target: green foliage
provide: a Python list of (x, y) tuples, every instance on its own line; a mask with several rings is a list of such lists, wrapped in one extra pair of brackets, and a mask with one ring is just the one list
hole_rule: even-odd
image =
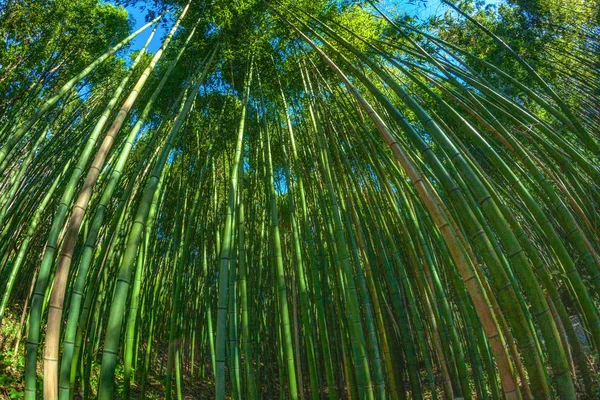
[(24, 396), (24, 392), (21, 378), (24, 365), (24, 356), (22, 352), (15, 353), (14, 345), (18, 335), (19, 325), (18, 321), (12, 314), (3, 319), (0, 329), (0, 397), (10, 399), (19, 399)]
[[(44, 88), (51, 91), (63, 82), (65, 78), (77, 73), (108, 47), (124, 37), (130, 29), (126, 10), (98, 0), (65, 0), (51, 1), (25, 0), (25, 1), (7, 1), (0, 22), (0, 57), (2, 68), (0, 79), (0, 94), (4, 97), (23, 95), (22, 91), (31, 87), (41, 75)], [(118, 62), (114, 59), (110, 64), (112, 69), (118, 68)]]

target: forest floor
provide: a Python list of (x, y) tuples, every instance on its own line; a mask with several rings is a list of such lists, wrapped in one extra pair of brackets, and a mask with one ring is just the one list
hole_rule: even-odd
[[(0, 327), (0, 400), (21, 399), (24, 395), (23, 377), (24, 365), (24, 350), (25, 338), (19, 335), (19, 321), (21, 313), (7, 311)], [(189, 371), (185, 371), (181, 387), (183, 400), (214, 399), (214, 380), (210, 371), (205, 375), (209, 378), (200, 378), (192, 375)], [(167, 360), (167, 349), (161, 349), (157, 357), (153, 362), (161, 367), (149, 372), (146, 390), (144, 399), (163, 399), (165, 391), (165, 378), (164, 371)], [(279, 399), (280, 386), (277, 377), (269, 380), (267, 385), (259, 385), (263, 390), (258, 396), (263, 399)], [(99, 375), (99, 360), (95, 360), (91, 369), (90, 382), (93, 389), (97, 386)], [(131, 394), (133, 399), (140, 399), (142, 390), (140, 379), (131, 384)], [(78, 400), (83, 399), (83, 387), (76, 387), (73, 399)], [(586, 398), (581, 383), (577, 384), (578, 398), (582, 399)], [(39, 382), (41, 380), (42, 372), (41, 351), (37, 370)], [(116, 370), (116, 382), (122, 381), (123, 377), (122, 367)], [(436, 378), (436, 385), (439, 390), (438, 398), (443, 398), (441, 381)], [(114, 399), (122, 398), (122, 385), (116, 384), (119, 391)], [(600, 399), (600, 389), (598, 387), (596, 399)], [(432, 398), (424, 393), (424, 399)], [(91, 397), (95, 398), (95, 392), (91, 392)], [(173, 385), (174, 393), (177, 388)], [(426, 377), (422, 376), (424, 382)], [(208, 365), (209, 360), (205, 360)], [(231, 398), (230, 394), (227, 398)]]
[[(23, 375), (24, 367), (24, 344), (25, 338), (19, 336), (19, 319), (8, 309), (0, 329), (0, 400), (21, 399), (24, 395)], [(182, 398), (186, 400), (205, 399), (210, 399), (214, 397), (214, 386), (212, 381), (200, 379), (185, 378), (182, 385)], [(164, 381), (154, 370), (149, 374), (145, 397), (147, 399), (164, 399)], [(99, 365), (94, 363), (91, 374), (91, 383), (94, 388), (98, 380), (99, 370)], [(140, 382), (133, 382), (132, 387), (132, 398), (140, 398), (141, 392)], [(83, 388), (77, 386), (73, 399), (78, 400), (83, 399)], [(38, 364), (38, 377), (41, 381), (41, 354)], [(117, 382), (122, 378), (122, 371), (117, 371)], [(91, 398), (96, 397), (93, 392)], [(117, 399), (122, 397), (117, 395)]]

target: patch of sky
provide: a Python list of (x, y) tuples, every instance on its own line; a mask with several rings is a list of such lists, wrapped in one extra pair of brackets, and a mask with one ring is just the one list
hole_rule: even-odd
[[(134, 30), (138, 29), (147, 23), (148, 10), (145, 5), (132, 5), (125, 7), (127, 10)], [(148, 47), (148, 51), (152, 53), (156, 52), (160, 47), (162, 43), (162, 40), (167, 34), (172, 21), (172, 14), (168, 14), (159, 22), (159, 26), (154, 38)], [(146, 31), (139, 35), (132, 41), (131, 49), (133, 52), (142, 48), (151, 31), (149, 27)]]
[(83, 84), (80, 85), (77, 92), (77, 96), (84, 102), (88, 100), (92, 93), (92, 87), (91, 83), (86, 80)]
[(282, 167), (276, 167), (274, 171), (274, 180), (276, 192), (278, 195), (282, 195), (287, 194), (288, 190), (287, 179), (286, 181), (286, 176)]
[(171, 150), (171, 151), (168, 157), (167, 162), (170, 165), (172, 165), (179, 155), (182, 154), (183, 150), (178, 148)]
[[(123, 6), (127, 11), (129, 15), (129, 20), (132, 28), (131, 33), (144, 26), (150, 20), (150, 16), (154, 17), (154, 12), (143, 2), (138, 2), (138, 4), (130, 4)], [(152, 31), (154, 27), (152, 25), (133, 38), (129, 45), (117, 53), (129, 66), (132, 62), (130, 54), (141, 49), (144, 45)], [(161, 19), (161, 20), (154, 36), (147, 48), (147, 53), (154, 53), (162, 46), (162, 40), (167, 34), (173, 22), (173, 16), (171, 12)], [(120, 6), (123, 5), (117, 0), (105, 0), (109, 3)]]
[(209, 22), (207, 26), (207, 30), (205, 32), (205, 37), (209, 37), (216, 34), (220, 31), (220, 28), (216, 27), (218, 26), (212, 22)]
[(223, 95), (234, 93), (238, 94), (229, 83), (224, 80), (223, 76), (223, 72), (221, 68), (217, 67), (214, 73), (209, 77), (209, 81), (206, 85), (206, 93), (211, 93), (215, 92)]
[[(296, 42), (294, 41), (291, 42), (285, 41), (282, 46), (282, 41), (281, 37), (273, 37), (270, 42), (272, 48), (276, 50), (277, 58), (278, 56), (281, 61), (285, 61), (288, 57), (289, 54), (293, 54), (297, 49)], [(279, 64), (276, 64), (275, 67), (278, 70), (282, 70), (283, 66)]]
[(150, 127), (150, 123), (145, 123), (139, 131), (134, 140), (134, 143), (136, 143), (143, 137), (148, 133)]
[[(451, 10), (447, 5), (443, 4), (442, 0), (406, 0), (402, 1), (392, 0), (382, 0), (376, 5), (389, 16), (399, 16), (405, 14), (414, 18), (419, 22), (424, 22), (433, 17), (441, 17), (445, 12)], [(482, 0), (484, 5), (496, 5), (501, 3), (505, 0)], [(373, 13), (377, 13), (374, 9)]]
[(251, 169), (251, 165), (249, 159), (250, 148), (249, 144), (246, 140), (244, 143), (244, 149), (243, 151), (244, 155), (242, 168), (244, 173), (246, 173)]

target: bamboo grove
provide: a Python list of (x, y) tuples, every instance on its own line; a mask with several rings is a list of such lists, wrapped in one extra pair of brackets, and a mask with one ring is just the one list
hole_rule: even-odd
[[(401, 2), (278, 0), (148, 2), (147, 23), (134, 33), (122, 7), (93, 0), (45, 2), (2, 2), (3, 45), (30, 53), (0, 53), (0, 279), (3, 365), (21, 357), (14, 385), (28, 399), (113, 398), (320, 399), (590, 399), (599, 394), (600, 296), (600, 22), (597, 2), (514, 1), (486, 10), (470, 2), (442, 1), (445, 16), (422, 24), (398, 11)], [(527, 18), (533, 32), (551, 32), (539, 53), (524, 52), (493, 18)], [(56, 7), (56, 25), (34, 16), (37, 7)], [(127, 53), (133, 41), (145, 42), (139, 50)]]

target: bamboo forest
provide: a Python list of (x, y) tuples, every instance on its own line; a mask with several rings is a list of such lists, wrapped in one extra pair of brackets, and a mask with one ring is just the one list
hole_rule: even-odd
[(305, 400), (600, 399), (600, 0), (0, 0), (0, 399), (230, 399)]

